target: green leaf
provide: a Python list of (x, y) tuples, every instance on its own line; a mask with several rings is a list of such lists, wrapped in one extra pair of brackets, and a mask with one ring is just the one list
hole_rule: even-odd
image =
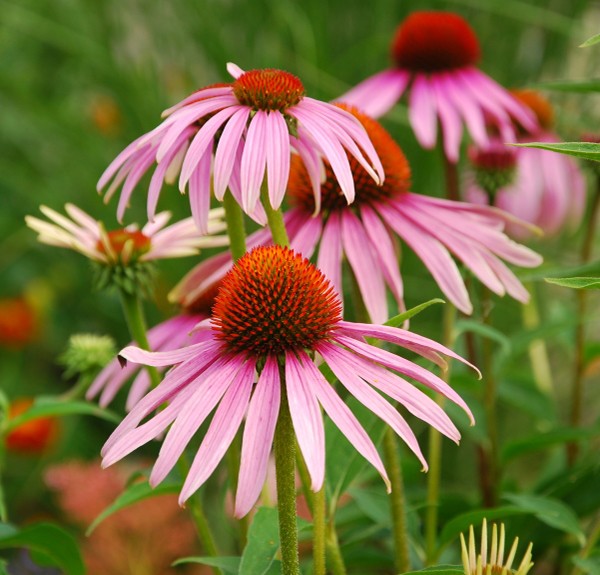
[(573, 277), (569, 278), (545, 278), (546, 282), (564, 287), (579, 289), (600, 289), (600, 278), (596, 277)]
[(446, 523), (440, 535), (440, 547), (443, 547), (455, 539), (461, 532), (466, 533), (471, 525), (477, 526), (481, 524), (485, 517), (488, 521), (518, 515), (524, 515), (529, 512), (516, 506), (501, 506), (490, 509), (481, 509), (462, 514), (455, 517)]
[(596, 557), (587, 558), (573, 557), (573, 564), (577, 566), (583, 573), (590, 575), (600, 575), (600, 557), (596, 556)]
[(7, 513), (4, 492), (4, 490), (1, 481), (0, 483), (0, 521), (5, 522), (7, 519)]
[(163, 495), (177, 493), (182, 486), (178, 483), (163, 483), (153, 488), (146, 482), (131, 485), (108, 507), (99, 515), (95, 518), (86, 531), (88, 537), (106, 518), (120, 510), (133, 504), (148, 498)]
[(556, 499), (536, 495), (514, 494), (509, 494), (504, 497), (521, 509), (534, 515), (541, 521), (550, 526), (575, 536), (582, 546), (585, 542), (585, 536), (579, 524), (578, 518), (573, 510), (564, 503)]
[(464, 568), (460, 566), (452, 565), (440, 565), (438, 566), (428, 567), (422, 570), (406, 572), (401, 575), (412, 575), (423, 574), (425, 573), (429, 575), (464, 575)]
[(242, 555), (241, 561), (239, 567), (239, 575), (265, 575), (271, 567), (280, 545), (278, 523), (278, 513), (276, 508), (264, 507), (260, 507), (254, 517), (248, 531), (247, 543)]
[(188, 563), (197, 563), (222, 569), (226, 573), (234, 575), (238, 575), (240, 562), (240, 557), (184, 557), (186, 558), (181, 558), (172, 563), (172, 566), (176, 566)]
[(438, 303), (445, 304), (446, 302), (439, 298), (435, 298), (423, 303), (395, 316), (387, 321), (384, 325), (389, 326), (396, 327), (400, 325), (406, 321), (432, 305)]
[(464, 319), (456, 322), (455, 327), (457, 334), (460, 334), (466, 332), (471, 332), (491, 340), (499, 344), (500, 348), (501, 348), (500, 353), (504, 355), (509, 355), (511, 351), (511, 346), (510, 339), (507, 337), (500, 331), (488, 325), (483, 324), (474, 320)]
[(0, 548), (19, 548), (24, 547), (33, 552), (39, 552), (67, 575), (85, 575), (85, 567), (80, 553), (74, 538), (69, 533), (50, 523), (40, 523), (27, 526), (21, 529), (5, 523), (0, 525)]
[(56, 417), (70, 415), (91, 415), (117, 423), (120, 423), (121, 418), (109, 410), (100, 408), (90, 403), (79, 401), (66, 401), (54, 396), (39, 396), (29, 409), (16, 417), (8, 421), (5, 428), (6, 433), (31, 420), (43, 417)]
[(595, 80), (567, 81), (560, 81), (536, 83), (534, 87), (537, 88), (564, 92), (585, 93), (591, 93), (600, 92), (600, 80)]
[(589, 38), (580, 45), (579, 47), (588, 47), (592, 45), (596, 44), (600, 42), (600, 33)]
[(510, 145), (518, 147), (524, 147), (542, 149), (591, 160), (600, 161), (600, 144), (588, 142), (564, 142), (556, 143), (534, 142), (520, 144), (512, 143)]

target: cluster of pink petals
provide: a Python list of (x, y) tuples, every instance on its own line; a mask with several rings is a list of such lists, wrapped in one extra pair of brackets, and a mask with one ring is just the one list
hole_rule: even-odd
[[(494, 196), (494, 205), (522, 220), (539, 228), (547, 235), (553, 235), (566, 228), (576, 229), (582, 219), (586, 202), (586, 188), (585, 179), (577, 163), (570, 157), (544, 150), (533, 148), (514, 148), (516, 156), (515, 179), (511, 184), (499, 189)], [(479, 204), (486, 204), (490, 201), (487, 193), (478, 186), (474, 178), (470, 178), (465, 191), (465, 197), (468, 201)], [(520, 138), (521, 143), (534, 140), (538, 142), (560, 142), (559, 138), (551, 132), (539, 131), (527, 140)], [(525, 226), (509, 223), (507, 230), (514, 238), (525, 239), (531, 235), (531, 230)]]
[[(126, 254), (115, 253), (102, 223), (96, 220), (79, 208), (72, 204), (66, 204), (65, 208), (68, 218), (45, 206), (39, 208), (49, 221), (26, 215), (26, 224), (39, 234), (38, 239), (42, 243), (74, 250), (95, 261), (106, 264), (127, 259)], [(200, 248), (228, 246), (229, 241), (226, 235), (212, 235), (202, 236), (191, 218), (187, 218), (169, 226), (167, 224), (171, 217), (170, 212), (161, 212), (141, 229), (142, 234), (150, 239), (150, 248), (136, 258), (140, 261), (148, 261), (196, 255)], [(207, 230), (208, 234), (218, 234), (226, 229), (222, 209), (211, 210)], [(139, 228), (134, 224), (125, 227), (125, 232), (136, 232)]]
[(316, 250), (319, 239), (317, 265), (342, 294), (342, 262), (344, 254), (354, 273), (366, 307), (373, 322), (382, 323), (389, 319), (385, 290), (386, 283), (399, 304), (399, 309), (403, 309), (403, 285), (399, 270), (394, 232), (412, 249), (430, 272), (444, 294), (458, 309), (467, 314), (472, 313), (472, 305), (460, 272), (452, 256), (456, 258), (488, 288), (500, 296), (507, 294), (521, 302), (527, 302), (530, 294), (503, 261), (522, 267), (536, 267), (542, 262), (541, 256), (525, 246), (515, 243), (502, 231), (511, 218), (499, 211), (487, 207), (445, 200), (408, 192), (404, 192), (391, 199), (360, 206), (357, 215), (350, 209), (332, 211), (326, 221), (296, 207), (285, 215), (290, 238), (291, 248), (310, 258)]
[(339, 101), (355, 106), (368, 115), (377, 118), (387, 113), (408, 89), (408, 111), (410, 123), (417, 139), (423, 148), (432, 149), (437, 141), (438, 122), (441, 128), (444, 152), (448, 160), (454, 163), (458, 161), (464, 124), (477, 146), (484, 146), (489, 142), (488, 129), (495, 128), (505, 141), (514, 140), (513, 120), (529, 131), (536, 130), (537, 126), (534, 115), (512, 95), (488, 76), (472, 65), (450, 70), (427, 72), (420, 72), (399, 68), (385, 70), (365, 80), (340, 97)]
[[(261, 372), (257, 378), (257, 358), (229, 352), (206, 321), (204, 327), (209, 335), (204, 341), (178, 350), (152, 353), (131, 346), (121, 351), (121, 356), (129, 361), (161, 368), (172, 366), (161, 383), (138, 402), (107, 441), (102, 451), (104, 466), (111, 465), (142, 445), (166, 432), (160, 452), (150, 477), (150, 485), (157, 485), (167, 476), (192, 438), (214, 410), (213, 415), (181, 491), (180, 504), (188, 499), (215, 470), (245, 419), (235, 513), (239, 518), (249, 512), (259, 496), (264, 482), (280, 406), (282, 389), (277, 356), (268, 356)], [(398, 410), (378, 392), (383, 393), (402, 404), (410, 412), (456, 442), (460, 435), (454, 424), (435, 401), (400, 376), (409, 377), (448, 398), (462, 408), (473, 422), (472, 413), (459, 395), (440, 378), (417, 364), (367, 343), (364, 338), (375, 337), (403, 347), (441, 365), (445, 363), (439, 353), (465, 362), (452, 351), (429, 339), (398, 328), (339, 321), (326, 340), (321, 341), (315, 348), (347, 391), (393, 428), (426, 467), (426, 463), (414, 434)], [(325, 469), (325, 440), (321, 407), (352, 444), (379, 472), (389, 487), (386, 471), (373, 443), (360, 423), (303, 349), (285, 352), (285, 388), (296, 437), (309, 471), (313, 490), (319, 490), (323, 484)]]
[[(150, 389), (151, 383), (148, 371), (135, 364), (129, 364), (122, 366), (116, 357), (99, 373), (90, 386), (86, 394), (86, 399), (91, 400), (99, 395), (98, 403), (102, 407), (106, 407), (111, 403), (115, 396), (126, 383), (132, 380), (126, 403), (126, 408), (129, 412), (145, 394)], [(191, 334), (195, 325), (208, 318), (205, 314), (180, 314), (161, 323), (148, 330), (147, 335), (149, 346), (154, 351), (168, 351), (177, 349), (191, 343), (198, 343), (203, 336), (203, 332)]]
[[(278, 110), (257, 110), (239, 102), (230, 85), (201, 89), (164, 112), (165, 119), (158, 127), (134, 141), (122, 151), (108, 167), (98, 182), (99, 191), (108, 186), (105, 197), (106, 201), (122, 186), (117, 215), (121, 221), (134, 189), (146, 172), (156, 163), (147, 198), (148, 219), (153, 220), (163, 181), (172, 182), (179, 174), (179, 188), (183, 192), (188, 186), (192, 216), (201, 231), (206, 231), (212, 181), (215, 198), (221, 201), (228, 187), (246, 213), (265, 224), (264, 212), (258, 200), (265, 173), (270, 203), (275, 210), (281, 205), (287, 185), (292, 149), (301, 156), (311, 177), (317, 205), (319, 201), (323, 156), (330, 163), (349, 202), (354, 199), (354, 185), (346, 152), (355, 157), (377, 182), (383, 182), (384, 174), (377, 155), (362, 126), (350, 114), (331, 105), (305, 96), (296, 104), (286, 109), (285, 114)], [(237, 80), (245, 71), (230, 63), (227, 70)], [(296, 136), (289, 132), (286, 116), (297, 122)]]

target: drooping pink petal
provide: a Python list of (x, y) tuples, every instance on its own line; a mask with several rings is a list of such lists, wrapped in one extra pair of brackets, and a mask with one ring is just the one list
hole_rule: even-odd
[(216, 86), (204, 88), (196, 91), (173, 106), (167, 109), (162, 112), (162, 117), (172, 117), (173, 112), (177, 110), (199, 101), (221, 96), (232, 95), (232, 88), (229, 84), (225, 86)]
[(298, 153), (302, 159), (311, 183), (313, 189), (315, 204), (315, 216), (320, 212), (321, 200), (321, 183), (325, 178), (325, 169), (323, 163), (311, 142), (312, 138), (303, 131), (301, 127), (298, 127), (299, 138), (290, 137), (292, 146)]
[(271, 205), (274, 209), (279, 209), (284, 197), (289, 177), (291, 152), (290, 141), (287, 124), (282, 114), (278, 112), (271, 112), (266, 114), (265, 124), (266, 163), (267, 171), (268, 192)]
[(328, 277), (338, 294), (343, 294), (342, 281), (342, 242), (341, 219), (337, 211), (332, 211), (323, 230), (317, 264), (318, 268)]
[(506, 287), (506, 290), (509, 295), (518, 301), (526, 304), (530, 298), (530, 294), (520, 281), (508, 267), (500, 260), (488, 254), (484, 254), (490, 266)]
[(389, 493), (391, 486), (386, 471), (374, 444), (358, 420), (347, 406), (340, 398), (309, 357), (302, 351), (299, 355), (300, 360), (316, 396), (321, 405), (333, 422), (362, 456), (377, 469), (384, 481)]
[(241, 169), (240, 173), (242, 192), (242, 206), (245, 212), (249, 213), (253, 212), (260, 195), (261, 185), (264, 179), (267, 155), (266, 148), (267, 148), (266, 135), (267, 112), (262, 110), (258, 110), (252, 119), (248, 128), (241, 163)]
[(416, 137), (422, 147), (429, 149), (435, 146), (437, 135), (437, 113), (435, 99), (426, 74), (417, 73), (415, 76), (411, 87), (409, 99), (409, 119)]
[(191, 175), (189, 182), (189, 198), (192, 217), (197, 228), (200, 234), (208, 234), (210, 203), (210, 189), (212, 157), (212, 153), (210, 149), (203, 154)]
[(248, 513), (258, 498), (266, 478), (269, 458), (280, 406), (281, 385), (277, 360), (273, 357), (268, 357), (253, 393), (248, 410), (243, 437), (240, 467), (235, 505), (235, 517), (243, 517)]
[(285, 359), (285, 367), (286, 383), (285, 388), (289, 404), (289, 409), (296, 437), (311, 478), (311, 489), (316, 492), (321, 488), (324, 480), (325, 466), (325, 442), (323, 421), (319, 405), (315, 395), (306, 379), (303, 367), (293, 352), (286, 352)]
[[(311, 258), (318, 242), (321, 236), (323, 223), (321, 218), (308, 216), (305, 211), (298, 209), (293, 209), (285, 213), (286, 225), (290, 239), (290, 248), (302, 254), (307, 258)], [(288, 220), (296, 224), (296, 229), (292, 231), (291, 226), (287, 225)]]
[(129, 200), (135, 187), (149, 168), (154, 162), (154, 149), (149, 149), (137, 161), (128, 174), (122, 189), (117, 209), (117, 221), (122, 222), (125, 211), (128, 206)]
[(354, 397), (385, 422), (400, 436), (421, 462), (425, 471), (427, 468), (427, 463), (420, 449), (415, 435), (406, 422), (393, 406), (356, 374), (353, 362), (353, 354), (327, 342), (321, 342), (317, 348), (340, 382)]
[[(248, 361), (242, 368), (223, 397), (215, 413), (208, 429), (195, 457), (181, 491), (179, 500), (181, 505), (201, 486), (212, 473), (222, 459), (235, 436), (241, 424), (247, 409), (254, 381), (254, 362)], [(160, 476), (155, 477), (160, 482)]]
[(404, 70), (396, 69), (391, 69), (376, 74), (363, 81), (349, 91), (342, 95), (337, 100), (356, 107), (366, 114), (374, 118), (378, 118), (386, 114), (400, 98), (405, 90), (410, 78), (410, 73)]
[(462, 135), (462, 123), (457, 111), (448, 98), (445, 89), (445, 85), (439, 74), (432, 74), (430, 78), (430, 84), (431, 88), (438, 112), (443, 140), (443, 145), (445, 156), (450, 162), (455, 163), (458, 161)]
[(366, 308), (372, 321), (376, 323), (384, 323), (388, 318), (388, 314), (384, 280), (379, 267), (373, 266), (373, 262), (377, 257), (376, 253), (371, 248), (368, 237), (359, 218), (352, 211), (348, 210), (342, 212), (342, 241), (344, 250), (358, 284)]

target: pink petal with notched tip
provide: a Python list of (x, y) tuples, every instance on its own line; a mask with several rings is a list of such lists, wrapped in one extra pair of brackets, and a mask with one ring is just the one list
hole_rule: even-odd
[(384, 280), (380, 268), (372, 264), (377, 258), (376, 252), (371, 247), (369, 239), (359, 218), (351, 211), (342, 211), (342, 240), (343, 248), (359, 287), (363, 301), (371, 319), (375, 323), (384, 323), (388, 318), (388, 312)]
[(285, 361), (285, 369), (286, 381), (285, 390), (288, 400), (290, 413), (296, 437), (311, 478), (311, 489), (316, 492), (322, 487), (325, 471), (325, 441), (323, 421), (318, 401), (308, 382), (302, 365), (293, 352), (286, 352)]
[(275, 357), (268, 357), (254, 390), (249, 406), (243, 435), (240, 468), (235, 504), (235, 517), (242, 517), (246, 515), (258, 499), (266, 478), (270, 451), (273, 443), (275, 429), (279, 413), (281, 386), (277, 361)]
[(423, 148), (429, 149), (434, 147), (437, 139), (437, 114), (435, 98), (427, 76), (423, 74), (416, 74), (411, 87), (409, 98), (409, 120), (417, 139)]
[(427, 463), (423, 455), (413, 432), (406, 422), (393, 406), (356, 374), (353, 354), (324, 341), (318, 345), (318, 350), (343, 386), (361, 403), (389, 425), (402, 439), (421, 462), (425, 471), (427, 468)]
[(410, 79), (410, 73), (404, 70), (392, 69), (378, 73), (368, 78), (338, 98), (336, 100), (356, 107), (364, 113), (374, 118), (378, 118), (384, 115), (398, 102), (405, 90)]
[(338, 294), (343, 294), (342, 283), (342, 240), (341, 219), (337, 211), (333, 211), (328, 219), (323, 231), (317, 262), (317, 266), (325, 275), (330, 281)]
[(370, 463), (375, 467), (382, 477), (389, 493), (391, 486), (385, 468), (374, 444), (358, 420), (347, 406), (336, 393), (331, 385), (323, 376), (310, 359), (304, 352), (300, 352), (299, 356), (303, 369), (318, 400), (327, 414), (356, 450)]

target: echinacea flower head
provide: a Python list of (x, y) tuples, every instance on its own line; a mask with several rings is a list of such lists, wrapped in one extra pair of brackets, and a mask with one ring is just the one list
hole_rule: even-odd
[(199, 90), (164, 112), (165, 119), (158, 127), (134, 141), (115, 159), (100, 178), (98, 190), (108, 187), (104, 198), (108, 200), (123, 183), (117, 214), (120, 221), (135, 186), (152, 165), (156, 165), (149, 188), (147, 206), (149, 220), (153, 219), (163, 181), (173, 181), (179, 174), (179, 188), (183, 193), (188, 187), (192, 216), (201, 230), (206, 230), (212, 180), (215, 197), (221, 201), (228, 187), (247, 214), (264, 223), (264, 214), (259, 199), (262, 183), (266, 183), (271, 207), (278, 209), (285, 194), (292, 149), (301, 156), (308, 167), (317, 204), (320, 188), (322, 156), (331, 164), (349, 203), (354, 199), (354, 189), (346, 151), (358, 160), (379, 184), (384, 181), (384, 172), (369, 140), (361, 126), (347, 113), (329, 104), (306, 96), (303, 84), (296, 76), (282, 70), (270, 69), (244, 71), (234, 64), (228, 64), (228, 70), (235, 80), (231, 83), (215, 85)]
[[(491, 204), (540, 229), (548, 237), (566, 229), (577, 229), (585, 210), (586, 194), (585, 178), (578, 164), (573, 158), (538, 148), (510, 147), (494, 138), (487, 145), (470, 149), (469, 154), (473, 169), (465, 190), (465, 199), (481, 204)], [(536, 115), (538, 128), (534, 131), (518, 130), (517, 143), (540, 142), (554, 143), (562, 140), (552, 131), (553, 126), (554, 110), (550, 102), (535, 90), (512, 90), (513, 95)], [(514, 159), (508, 171), (504, 169), (497, 171), (494, 181), (482, 179), (487, 164), (494, 158), (498, 161), (501, 157)], [(516, 238), (525, 239), (532, 235), (531, 228), (509, 224), (506, 231)], [(495, 186), (493, 190), (486, 186), (486, 182)]]
[(363, 81), (338, 99), (360, 109), (376, 119), (388, 112), (407, 90), (408, 92), (409, 119), (416, 137), (423, 148), (430, 149), (436, 145), (438, 121), (440, 125), (445, 155), (453, 164), (458, 161), (464, 123), (473, 140), (481, 147), (488, 142), (487, 126), (491, 127), (508, 140), (513, 136), (513, 120), (528, 130), (535, 129), (535, 120), (532, 114), (503, 88), (476, 67), (480, 54), (480, 47), (474, 31), (462, 17), (454, 13), (437, 11), (418, 11), (411, 14), (398, 27), (391, 46), (394, 67), (379, 73)]
[[(7, 450), (17, 453), (33, 455), (44, 453), (54, 445), (58, 437), (59, 424), (55, 417), (38, 417), (24, 422), (18, 425), (9, 431), (5, 438), (5, 446)], [(28, 397), (24, 397), (15, 400), (10, 404), (8, 416), (10, 425), (10, 420), (15, 420), (29, 410), (34, 403), (33, 398)]]
[(171, 225), (167, 225), (171, 215), (168, 211), (157, 214), (153, 222), (149, 222), (140, 229), (135, 223), (121, 229), (107, 231), (102, 222), (96, 220), (80, 209), (72, 204), (66, 204), (67, 217), (45, 206), (39, 208), (49, 221), (42, 220), (32, 216), (26, 216), (26, 224), (38, 233), (38, 238), (40, 242), (77, 251), (99, 265), (97, 283), (99, 288), (114, 284), (129, 292), (134, 291), (148, 281), (152, 268), (148, 264), (156, 260), (196, 255), (201, 248), (224, 246), (228, 244), (227, 235), (217, 235), (226, 229), (222, 209), (211, 210), (209, 217), (208, 235), (201, 235), (192, 218), (187, 218)]
[(66, 350), (59, 358), (59, 362), (66, 367), (65, 376), (70, 377), (74, 375), (84, 375), (95, 374), (101, 369), (116, 355), (115, 342), (111, 337), (104, 335), (99, 335), (88, 333), (79, 333), (71, 336)]
[(469, 540), (468, 547), (462, 532), (460, 536), (461, 540), (462, 559), (465, 575), (526, 575), (532, 567), (532, 544), (530, 543), (521, 562), (518, 567), (513, 568), (513, 563), (516, 555), (519, 539), (515, 538), (505, 562), (505, 531), (504, 524), (501, 524), (499, 534), (496, 523), (492, 525), (492, 539), (488, 543), (487, 522), (484, 518), (482, 526), (481, 542), (479, 551), (476, 545), (473, 527), (471, 524), (469, 531)]
[(283, 393), (287, 398), (295, 433), (310, 474), (312, 490), (319, 490), (325, 478), (325, 438), (321, 407), (353, 445), (379, 472), (389, 487), (387, 475), (375, 446), (357, 419), (314, 363), (316, 354), (323, 358), (344, 388), (395, 430), (426, 467), (415, 436), (403, 417), (379, 392), (403, 404), (407, 410), (457, 442), (460, 432), (436, 402), (403, 378), (407, 376), (449, 398), (472, 416), (463, 399), (439, 377), (415, 363), (366, 343), (365, 337), (376, 337), (400, 346), (443, 365), (441, 354), (464, 361), (450, 350), (429, 339), (398, 328), (346, 322), (341, 319), (341, 304), (329, 280), (309, 261), (286, 247), (273, 246), (256, 248), (238, 260), (221, 284), (210, 320), (195, 328), (207, 332), (205, 341), (173, 351), (151, 353), (132, 346), (120, 351), (127, 361), (160, 367), (173, 366), (161, 383), (138, 402), (114, 432), (102, 449), (104, 467), (110, 465), (166, 431), (160, 452), (149, 479), (154, 486), (165, 478), (197, 431), (211, 413), (215, 411), (182, 488), (179, 502), (184, 503), (216, 469), (245, 418), (235, 511), (238, 517), (249, 513), (263, 486)]
[(371, 321), (382, 323), (389, 319), (385, 292), (387, 284), (399, 306), (403, 310), (403, 284), (398, 265), (398, 238), (417, 254), (432, 275), (447, 298), (464, 313), (471, 314), (472, 306), (465, 285), (453, 256), (462, 261), (466, 268), (497, 295), (508, 294), (521, 302), (527, 301), (528, 293), (504, 261), (518, 266), (533, 267), (541, 264), (541, 257), (527, 247), (517, 244), (506, 236), (503, 230), (510, 217), (497, 210), (486, 207), (435, 198), (410, 192), (410, 168), (402, 150), (378, 122), (355, 109), (350, 109), (366, 129), (386, 171), (386, 180), (382, 186), (373, 186), (360, 164), (351, 161), (356, 190), (356, 201), (349, 206), (342, 202), (339, 187), (330, 169), (326, 165), (326, 178), (323, 186), (322, 209), (318, 217), (313, 217), (314, 204), (307, 172), (299, 159), (293, 158), (288, 191), (293, 208), (284, 215), (292, 248), (309, 258), (318, 250), (317, 265), (331, 280), (338, 292), (342, 294), (342, 263), (344, 255), (354, 274)]

